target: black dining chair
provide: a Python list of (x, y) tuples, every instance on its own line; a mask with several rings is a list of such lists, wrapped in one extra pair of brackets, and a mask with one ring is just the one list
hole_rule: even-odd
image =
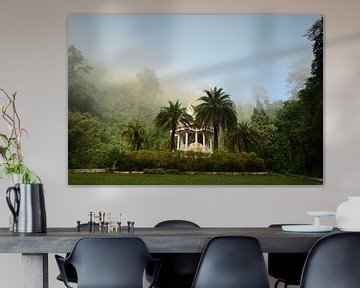
[[(67, 281), (73, 283), (77, 283), (77, 274), (75, 269), (73, 265), (69, 263), (65, 262), (64, 264), (64, 268), (67, 279)], [(88, 230), (89, 228), (89, 224), (87, 223), (84, 223), (80, 224), (80, 229), (83, 230)], [(63, 282), (63, 280), (61, 274), (60, 274), (55, 278), (58, 280)], [(98, 230), (99, 228), (99, 224), (95, 222), (94, 229)], [(69, 255), (69, 253), (67, 253), (66, 256), (67, 258)]]
[[(146, 268), (149, 264), (156, 262), (159, 264), (155, 266), (154, 281), (156, 281), (156, 276), (160, 267), (160, 262), (154, 259), (150, 254), (144, 242), (138, 238), (109, 238), (105, 237), (97, 238), (93, 238), (89, 237), (80, 239), (75, 246), (69, 256), (65, 258), (56, 254), (55, 256), (61, 276), (66, 287), (70, 287), (65, 270), (65, 263), (69, 263), (74, 266), (77, 274), (77, 288), (91, 288), (95, 287), (108, 288), (143, 288), (143, 275)], [(149, 287), (154, 287), (152, 282)]]
[(266, 268), (260, 244), (256, 238), (245, 236), (220, 236), (211, 239), (208, 243), (203, 252), (195, 277), (192, 288), (269, 288), (269, 285)]
[[(285, 288), (289, 285), (300, 285), (300, 281), (302, 272), (307, 255), (307, 253), (268, 253), (268, 275), (278, 280), (274, 283), (274, 288), (277, 288), (280, 283), (283, 283), (284, 287)], [(287, 224), (273, 224), (268, 227), (273, 228), (281, 228), (282, 225), (289, 225)]]
[(326, 236), (317, 241), (312, 248), (305, 263), (300, 288), (356, 288), (360, 287), (360, 232), (348, 232), (346, 233), (339, 233)]
[[(154, 287), (159, 288), (190, 288), (192, 284), (196, 271), (201, 255), (200, 253), (157, 253), (152, 255), (162, 261), (162, 266), (158, 276)], [(155, 225), (155, 229), (161, 229), (168, 228), (172, 229), (181, 228), (195, 228), (193, 229), (201, 228), (196, 223), (186, 220), (166, 220)], [(151, 279), (153, 274), (153, 268), (151, 265), (147, 270), (147, 279)]]

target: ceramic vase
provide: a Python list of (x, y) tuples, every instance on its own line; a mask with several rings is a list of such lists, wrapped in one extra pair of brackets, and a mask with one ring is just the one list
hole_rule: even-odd
[(355, 196), (353, 197), (348, 197), (348, 200), (340, 204), (337, 209), (336, 214), (336, 223), (338, 228), (343, 231), (360, 231), (360, 196)]
[(45, 202), (43, 186), (42, 184), (15, 184), (15, 186), (9, 187), (6, 192), (6, 200), (10, 210), (13, 215), (13, 232), (28, 233), (44, 233), (47, 231)]

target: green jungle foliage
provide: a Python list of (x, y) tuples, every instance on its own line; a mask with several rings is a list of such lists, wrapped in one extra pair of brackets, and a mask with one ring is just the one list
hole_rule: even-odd
[[(73, 46), (69, 46), (68, 85), (68, 168), (114, 168), (124, 171), (146, 171), (151, 174), (155, 171), (222, 171), (271, 171), (287, 174), (293, 174), (322, 177), (323, 171), (323, 20), (321, 17), (304, 35), (312, 42), (314, 58), (310, 76), (301, 90), (292, 98), (284, 102), (257, 103), (250, 118), (244, 118), (243, 112), (250, 109), (234, 102), (222, 87), (204, 90), (202, 97), (182, 96), (174, 90), (170, 99), (161, 85), (154, 70), (146, 69), (138, 73), (131, 79), (104, 80), (106, 72), (102, 67), (88, 64), (80, 50)], [(195, 124), (210, 127), (214, 132), (214, 152), (211, 156), (199, 153), (181, 153), (175, 151), (175, 126), (178, 122)], [(188, 102), (196, 105), (196, 120), (187, 114), (184, 105)]]

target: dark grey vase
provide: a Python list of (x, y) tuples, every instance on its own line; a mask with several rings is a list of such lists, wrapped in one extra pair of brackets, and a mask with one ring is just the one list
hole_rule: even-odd
[(6, 200), (9, 207), (13, 215), (14, 220), (13, 223), (13, 231), (23, 233), (43, 233), (47, 232), (45, 203), (43, 185), (41, 184), (15, 184), (15, 186), (9, 187), (6, 192)]

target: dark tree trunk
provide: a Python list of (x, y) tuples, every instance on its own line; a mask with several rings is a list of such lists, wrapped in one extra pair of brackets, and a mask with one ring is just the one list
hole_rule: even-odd
[(217, 125), (215, 125), (213, 126), (214, 130), (214, 151), (218, 149), (218, 129)]

